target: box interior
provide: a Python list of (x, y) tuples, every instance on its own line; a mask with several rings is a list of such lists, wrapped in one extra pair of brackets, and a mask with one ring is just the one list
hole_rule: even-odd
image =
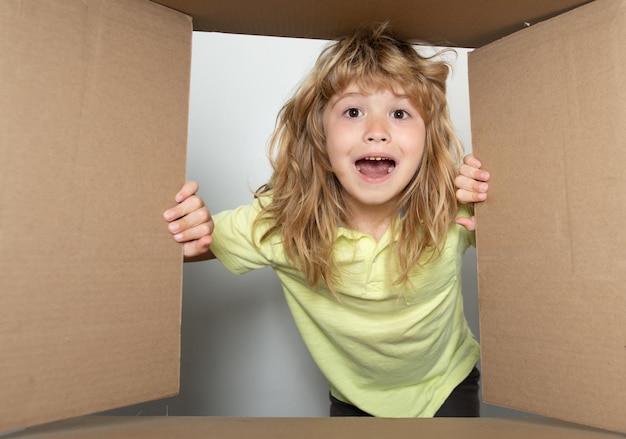
[[(515, 125), (478, 115), (476, 150), (494, 172), (493, 203), (479, 209), (479, 276), (484, 295), (486, 346), (486, 393), (501, 404), (624, 432), (624, 353), (623, 296), (620, 289), (624, 283), (623, 216), (624, 196), (616, 182), (623, 159), (624, 117), (623, 56), (624, 1), (600, 0), (573, 11), (583, 15), (583, 23), (567, 18), (534, 26), (539, 21), (587, 3), (583, 1), (552, 1), (498, 6), (485, 2), (421, 2), (419, 6), (396, 2), (320, 2), (310, 5), (278, 1), (263, 4), (164, 0), (36, 2), (6, 0), (0, 7), (0, 119), (1, 123), (0, 174), (4, 188), (0, 193), (0, 261), (4, 274), (0, 281), (0, 346), (3, 351), (0, 384), (7, 401), (0, 410), (0, 432), (175, 394), (178, 387), (181, 267), (181, 250), (164, 232), (161, 214), (184, 179), (191, 31), (191, 15), (196, 30), (330, 39), (365, 21), (391, 20), (406, 37), (465, 47), (479, 47), (532, 24), (531, 28), (478, 51), (473, 63), (475, 75), (492, 80), (507, 78), (495, 103), (471, 102), (474, 109), (511, 118), (512, 103), (526, 102), (537, 114), (521, 111)], [(526, 426), (481, 420), (474, 423), (453, 420), (429, 424), (450, 433), (475, 429), (479, 437), (501, 437), (501, 431), (529, 432)], [(266, 434), (318, 431), (327, 420), (291, 423), (277, 420)], [(220, 424), (204, 420), (210, 431), (244, 432), (272, 421), (228, 420)], [(538, 143), (528, 135), (532, 126), (554, 109), (563, 112)], [(556, 101), (537, 90), (528, 71), (542, 66), (542, 86), (559, 91)], [(529, 272), (520, 271), (525, 249), (536, 250), (537, 242), (546, 243), (546, 260), (525, 259)], [(502, 154), (503, 124), (513, 130), (515, 155)], [(188, 430), (191, 421), (154, 418), (150, 432), (166, 422)], [(125, 420), (83, 421), (109, 431), (119, 422), (137, 433)], [(608, 433), (568, 427), (567, 438)], [(56, 424), (85, 438), (94, 433), (71, 424)], [(590, 360), (590, 372), (561, 366)], [(520, 385), (498, 373), (516, 370)], [(530, 54), (528, 59), (506, 59), (517, 50)], [(509, 240), (512, 228), (523, 231), (519, 240)], [(550, 295), (536, 285), (571, 294)], [(612, 41), (592, 58), (581, 57)], [(540, 45), (555, 39), (556, 51)], [(573, 63), (563, 68), (559, 52)], [(591, 397), (581, 402), (577, 386)], [(487, 88), (475, 96), (498, 94)], [(535, 40), (546, 52), (528, 46)], [(363, 435), (375, 430), (362, 423)], [(556, 268), (542, 278), (546, 265)], [(602, 291), (602, 296), (590, 297), (589, 291)], [(536, 433), (553, 430), (541, 424)], [(499, 266), (510, 255), (511, 266)], [(357, 428), (347, 421), (345, 432)], [(581, 77), (590, 88), (580, 89)], [(392, 428), (383, 419), (379, 428)], [(518, 396), (510, 398), (512, 384)], [(39, 435), (37, 428), (24, 434)], [(548, 193), (546, 185), (560, 190)], [(565, 200), (557, 195), (567, 189)]]
[(156, 0), (157, 2), (192, 16), (195, 30), (257, 35), (331, 39), (347, 33), (360, 24), (389, 20), (404, 37), (428, 41), (436, 45), (463, 47), (479, 47), (524, 28), (584, 4), (590, 0), (553, 0), (518, 2), (497, 2), (486, 0), (461, 1), (457, 0), (421, 0), (417, 2), (402, 0), (373, 0), (365, 2), (356, 0), (318, 0), (314, 2), (297, 2), (286, 0), (268, 0), (261, 2), (250, 0), (231, 2), (212, 0)]

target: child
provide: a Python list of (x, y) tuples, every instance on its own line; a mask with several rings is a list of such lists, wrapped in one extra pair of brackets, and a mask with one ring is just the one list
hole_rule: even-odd
[(419, 55), (412, 45), (393, 36), (385, 25), (364, 28), (326, 48), (293, 97), (282, 107), (270, 149), (273, 173), (268, 183), (258, 190), (252, 203), (211, 217), (193, 182), (186, 183), (176, 197), (178, 205), (164, 213), (175, 239), (183, 243), (186, 262), (217, 258), (235, 274), (271, 265), (282, 284), (293, 317), (307, 347), (330, 386), (331, 415), (402, 417), (429, 416), (478, 416), (478, 345), (464, 318), (461, 293), (461, 268), (463, 252), (473, 243), (474, 221), (469, 208), (458, 204), (486, 200), (488, 174), (471, 155), (457, 172), (462, 150), (449, 118), (445, 90), (449, 68), (445, 63)]

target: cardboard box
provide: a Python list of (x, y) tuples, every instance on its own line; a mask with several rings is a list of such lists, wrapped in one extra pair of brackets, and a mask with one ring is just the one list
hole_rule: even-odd
[(179, 374), (182, 255), (180, 247), (164, 233), (163, 211), (173, 203), (173, 195), (184, 182), (190, 61), (191, 19), (157, 4), (144, 1), (30, 1), (0, 1), (0, 277), (0, 431), (66, 418), (178, 393)]
[(469, 78), (474, 152), (493, 170), (493, 184), (489, 202), (478, 206), (477, 248), (483, 383), (483, 399), (487, 402), (626, 433), (626, 228), (626, 193), (623, 189), (623, 166), (626, 161), (626, 88), (623, 81), (626, 68), (626, 1), (600, 0), (474, 51), (469, 55)]
[(449, 439), (453, 438), (476, 439), (606, 439), (623, 436), (591, 428), (561, 422), (550, 419), (444, 418), (393, 419), (385, 418), (274, 418), (166, 417), (84, 417), (35, 428), (10, 436), (10, 439), (100, 439), (104, 437), (119, 439), (169, 439), (174, 438), (197, 439), (247, 439), (251, 438), (292, 439), (346, 438), (375, 439), (390, 437), (397, 439), (413, 439), (417, 437), (432, 439)]
[(204, 1), (178, 0), (154, 0), (159, 3), (193, 16), (194, 30), (242, 34), (308, 38), (332, 39), (350, 32), (360, 24), (389, 20), (398, 31), (409, 37), (427, 41), (439, 45), (451, 45), (459, 47), (479, 47), (531, 25), (589, 2), (591, 0), (557, 0), (526, 2), (496, 2), (484, 0), (465, 2), (458, 0), (421, 0), (417, 2), (407, 2), (399, 0), (382, 0), (365, 2), (357, 0), (319, 0), (308, 2), (300, 2), (284, 0), (267, 0), (260, 2), (249, 0), (234, 2), (212, 0)]
[[(0, 387), (5, 401), (0, 407), (0, 432), (175, 394), (178, 380), (181, 260), (180, 250), (165, 233), (160, 216), (184, 178), (184, 155), (189, 78), (191, 26), (189, 17), (147, 0), (67, 1), (12, 0), (0, 2), (0, 133), (0, 195), (0, 350)], [(623, 432), (624, 397), (624, 295), (623, 194), (617, 181), (623, 157), (624, 87), (618, 81), (623, 71), (624, 0), (599, 0), (537, 26), (536, 22), (588, 2), (565, 0), (497, 5), (484, 1), (421, 2), (417, 5), (321, 0), (310, 5), (293, 2), (198, 2), (160, 0), (162, 4), (193, 16), (195, 29), (275, 35), (328, 38), (347, 32), (359, 22), (390, 19), (409, 36), (465, 46), (480, 46), (526, 26), (530, 28), (477, 50), (470, 67), (475, 150), (495, 176), (490, 203), (479, 209), (479, 272), (483, 312), (484, 388), (488, 401)], [(150, 418), (96, 418), (90, 416), (34, 428), (13, 437), (222, 437), (395, 436), (456, 437), (620, 437), (612, 433), (550, 420), (452, 419), (393, 420)], [(515, 142), (531, 139), (527, 107), (554, 110), (539, 113), (539, 122), (561, 112), (544, 144), (508, 143), (507, 132), (521, 126)], [(576, 73), (604, 78), (581, 86)], [(578, 52), (567, 42), (571, 38), (586, 49)], [(537, 249), (547, 249), (545, 259), (537, 259)], [(538, 84), (560, 97), (537, 91)], [(581, 174), (586, 177), (586, 185), (574, 184)], [(542, 306), (554, 309), (547, 314), (538, 313)], [(507, 102), (506, 95), (528, 103)], [(591, 156), (585, 145), (602, 152)], [(591, 288), (603, 293), (592, 297)]]

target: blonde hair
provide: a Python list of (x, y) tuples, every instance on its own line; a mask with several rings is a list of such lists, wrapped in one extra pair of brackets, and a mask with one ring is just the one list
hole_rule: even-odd
[(354, 80), (361, 86), (385, 89), (401, 86), (420, 111), (426, 127), (425, 149), (419, 170), (404, 190), (396, 207), (398, 220), (391, 223), (392, 231), (399, 236), (394, 247), (395, 258), (391, 262), (398, 276), (392, 281), (397, 284), (408, 281), (409, 272), (419, 265), (424, 254), (430, 254), (428, 260), (439, 253), (446, 239), (447, 231), (457, 212), (454, 182), (462, 148), (451, 123), (446, 100), (446, 81), (450, 68), (445, 62), (419, 54), (411, 43), (396, 38), (385, 23), (359, 29), (351, 35), (338, 40), (323, 50), (312, 70), (278, 114), (276, 128), (270, 140), (270, 157), (273, 173), (268, 183), (257, 191), (256, 196), (261, 198), (263, 206), (255, 224), (269, 218), (271, 226), (261, 239), (277, 233), (282, 236), (286, 255), (304, 274), (308, 282), (315, 287), (322, 280), (333, 291), (333, 276), (338, 275), (333, 250), (338, 225), (351, 225), (340, 184), (333, 172), (326, 150), (322, 117), (329, 100)]

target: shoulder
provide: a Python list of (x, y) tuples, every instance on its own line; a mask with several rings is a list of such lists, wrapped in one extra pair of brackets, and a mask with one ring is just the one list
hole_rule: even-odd
[(236, 273), (241, 273), (272, 264), (276, 253), (274, 241), (260, 239), (270, 226), (270, 221), (255, 221), (261, 213), (265, 200), (254, 199), (249, 203), (230, 210), (220, 212), (213, 217), (215, 225), (213, 233), (213, 241), (211, 245), (211, 249), (215, 256), (230, 270)]
[(242, 205), (232, 209), (225, 210), (213, 215), (213, 219), (216, 226), (223, 222), (232, 222), (234, 221), (242, 223), (250, 222), (251, 224), (257, 218), (264, 206), (268, 204), (271, 200), (266, 197), (252, 199), (250, 203)]
[[(245, 239), (252, 242), (257, 241), (259, 237), (263, 236), (272, 226), (273, 222), (270, 220), (258, 220), (263, 213), (263, 208), (271, 202), (271, 197), (257, 197), (248, 203), (229, 210), (222, 211), (212, 216), (215, 227), (213, 234), (214, 238), (241, 239)], [(253, 237), (257, 237), (256, 241)], [(260, 242), (255, 243), (260, 245)]]

